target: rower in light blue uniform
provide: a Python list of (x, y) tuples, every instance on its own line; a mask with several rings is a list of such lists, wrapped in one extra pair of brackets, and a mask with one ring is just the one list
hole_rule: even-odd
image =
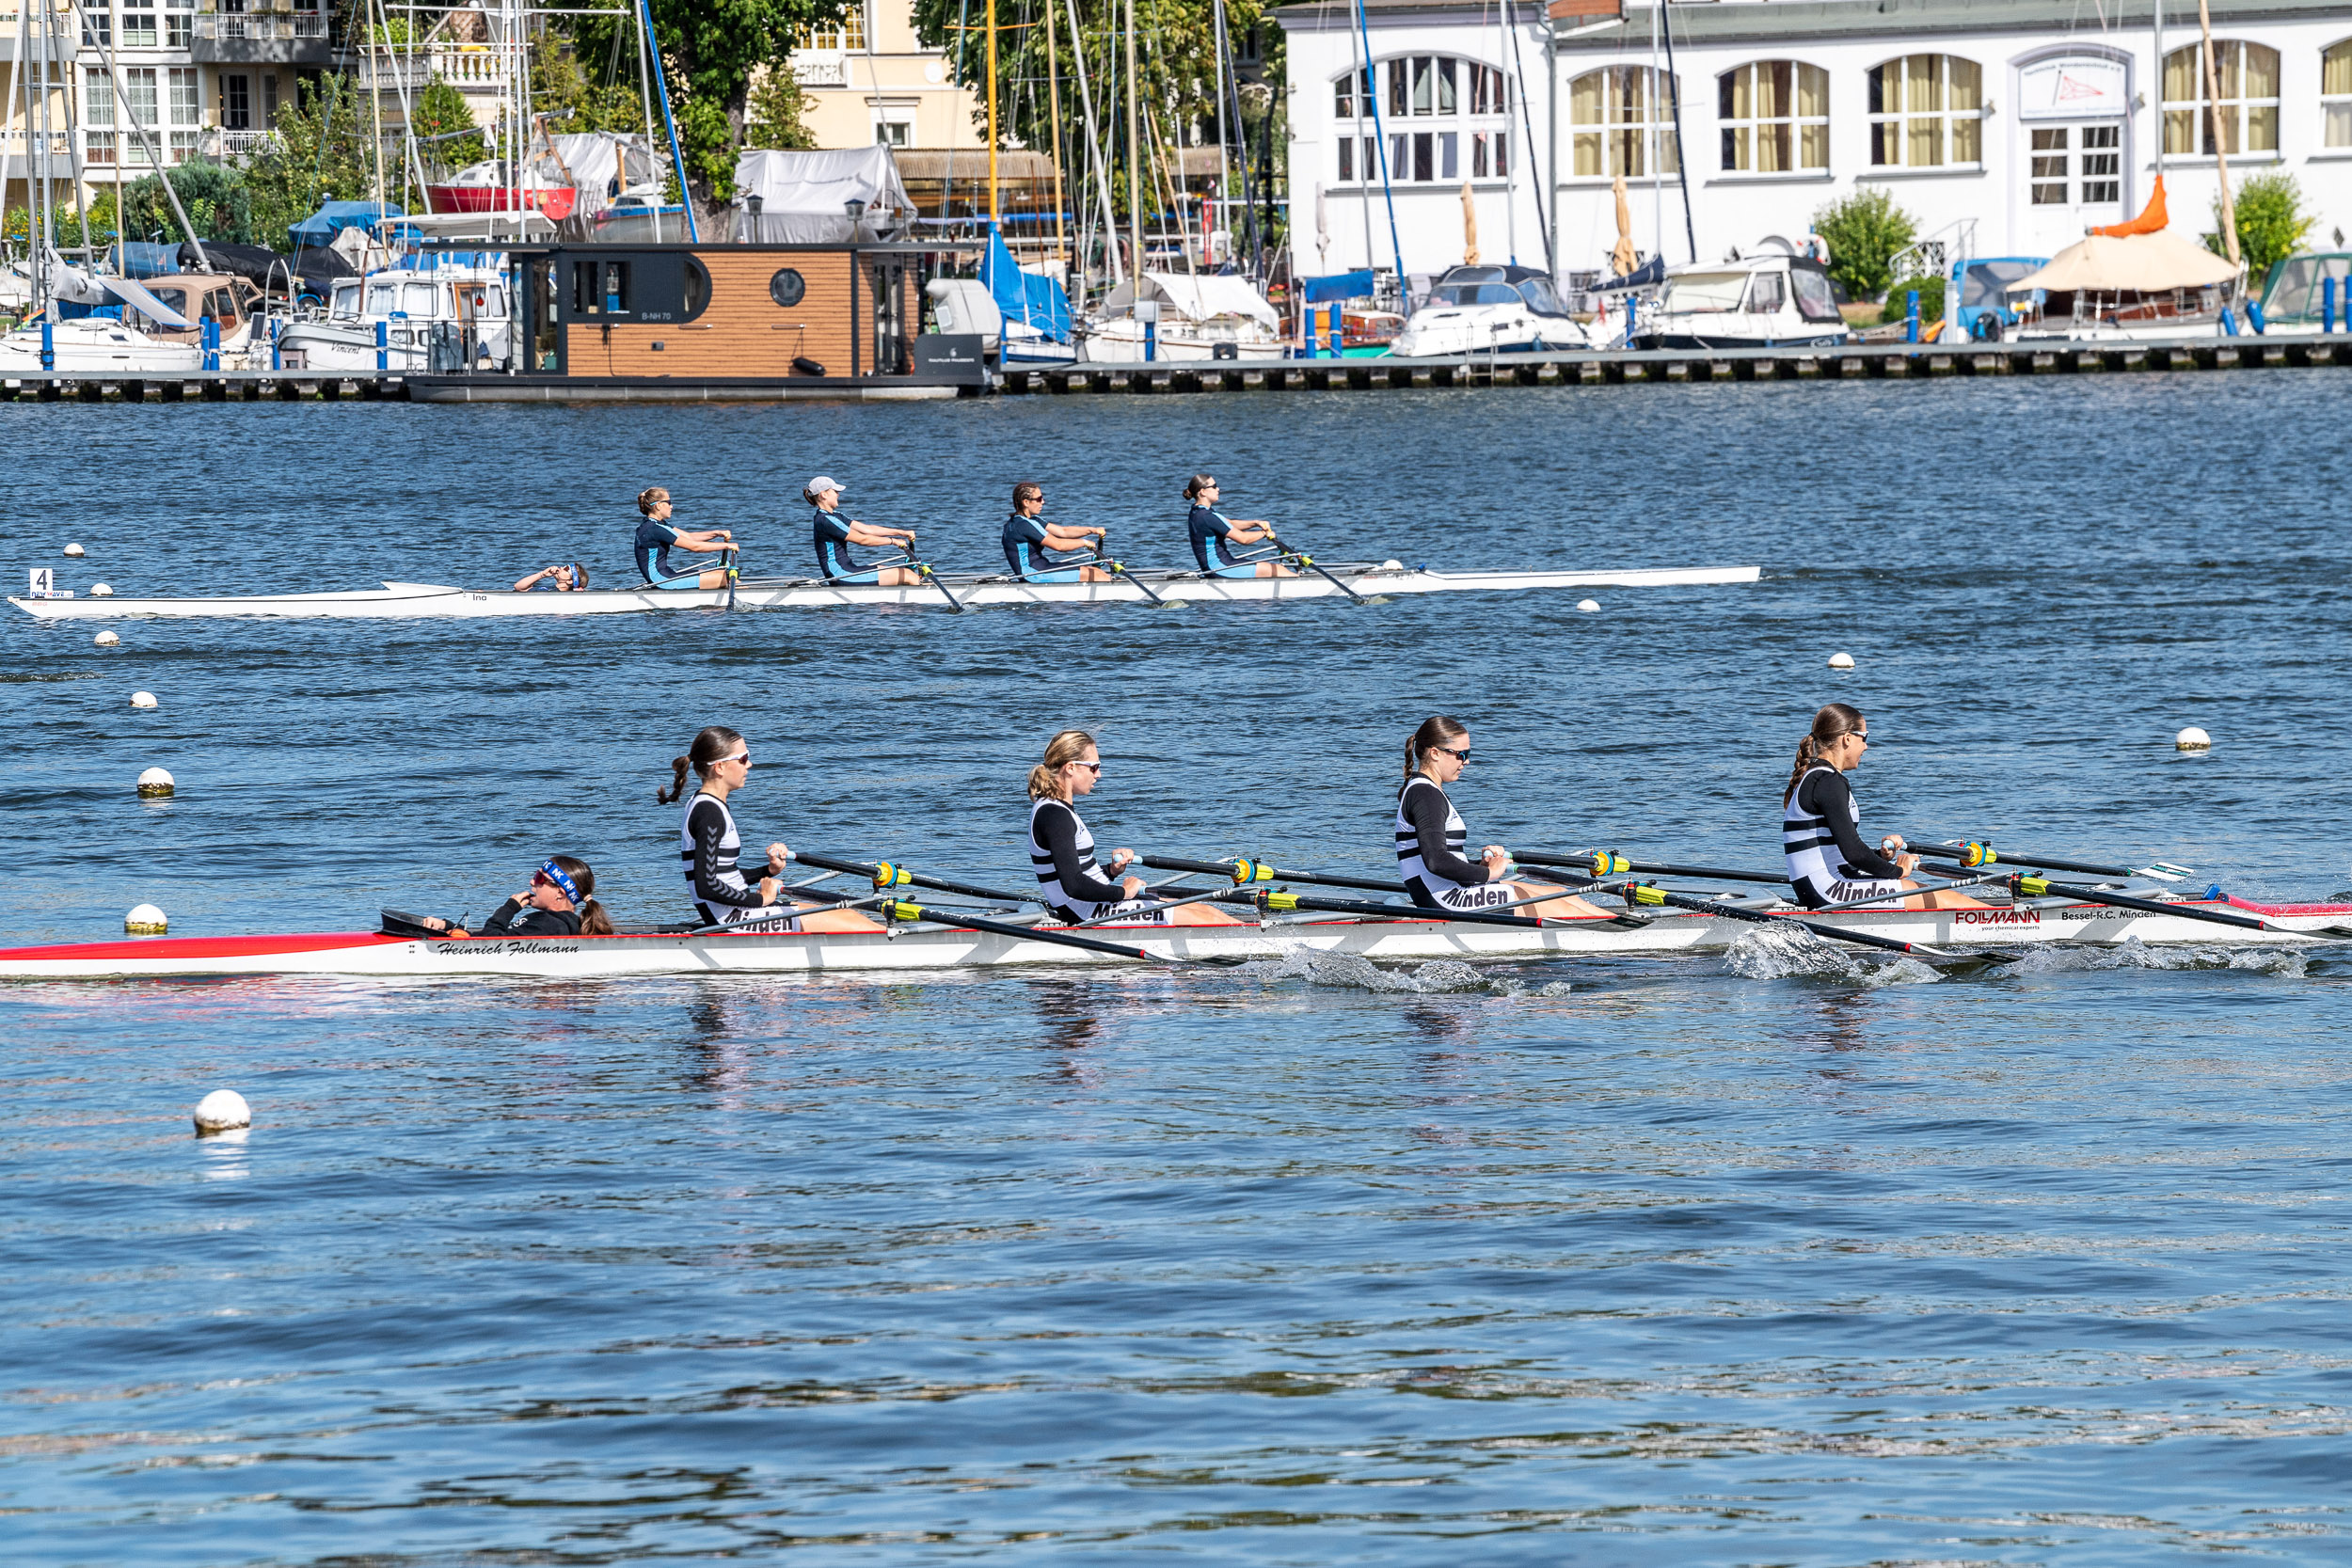
[[(637, 498), (642, 519), (634, 535), (633, 551), (636, 563), (647, 586), (664, 590), (720, 589), (728, 586), (736, 547), (727, 530), (694, 531), (679, 530), (669, 521), (673, 511), (669, 491), (658, 486), (646, 489)], [(727, 564), (710, 570), (688, 566), (682, 570), (669, 559), (670, 549), (720, 554)], [(583, 573), (579, 585), (586, 586)], [(522, 590), (528, 580), (516, 586)]]
[(1263, 520), (1231, 519), (1216, 509), (1220, 492), (1218, 483), (1212, 475), (1195, 474), (1186, 484), (1184, 495), (1192, 502), (1187, 526), (1192, 548), (1203, 573), (1221, 578), (1289, 578), (1299, 574), (1279, 562), (1275, 550), (1269, 549), (1245, 556), (1235, 555), (1232, 546), (1274, 542), (1274, 525)]
[(850, 546), (898, 546), (903, 559), (911, 560), (915, 535), (912, 531), (868, 525), (837, 514), (842, 486), (828, 476), (818, 476), (805, 488), (803, 499), (814, 507), (814, 541), (821, 577), (829, 582), (909, 586), (921, 582), (920, 573), (909, 566), (860, 562), (850, 554)]
[[(1012, 511), (1004, 527), (1001, 541), (1012, 572), (1025, 581), (1039, 583), (1100, 582), (1113, 580), (1114, 574), (1088, 562), (1101, 559), (1105, 529), (1045, 523), (1041, 517), (1044, 499), (1041, 485), (1024, 481), (1012, 488)], [(1086, 547), (1092, 541), (1093, 555), (1074, 558), (1056, 555), (1053, 550)]]

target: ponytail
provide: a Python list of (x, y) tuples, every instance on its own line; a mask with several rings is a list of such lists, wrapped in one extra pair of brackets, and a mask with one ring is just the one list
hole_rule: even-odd
[(1405, 751), (1404, 778), (1408, 782), (1422, 770), (1422, 754), (1428, 749), (1466, 736), (1468, 728), (1450, 716), (1437, 715), (1423, 721), (1407, 740)]
[(1816, 766), (1828, 747), (1845, 736), (1860, 729), (1866, 721), (1860, 711), (1847, 704), (1832, 703), (1818, 711), (1808, 734), (1801, 739), (1784, 795), (1785, 810), (1806, 773)]
[(594, 897), (595, 879), (592, 868), (583, 861), (570, 855), (557, 855), (550, 858), (573, 881), (581, 895), (574, 910), (580, 919), (580, 935), (606, 936), (616, 934), (604, 906)]
[(1029, 771), (1027, 784), (1028, 797), (1033, 801), (1048, 798), (1068, 802), (1069, 794), (1061, 779), (1062, 768), (1071, 762), (1080, 760), (1085, 751), (1097, 748), (1093, 737), (1083, 730), (1070, 729), (1058, 733), (1049, 741), (1042, 761)]
[(655, 486), (644, 490), (637, 499), (637, 504), (641, 514), (649, 516), (656, 505), (670, 500), (670, 494), (664, 487)]
[(580, 935), (588, 936), (614, 936), (615, 931), (604, 907), (598, 900), (590, 896), (578, 908), (581, 920)]
[(699, 777), (707, 780), (712, 768), (742, 743), (742, 736), (731, 728), (714, 725), (704, 728), (696, 735), (688, 753), (673, 758), (673, 782), (667, 790), (657, 789), (657, 803), (669, 804), (683, 798), (687, 773), (690, 766)]

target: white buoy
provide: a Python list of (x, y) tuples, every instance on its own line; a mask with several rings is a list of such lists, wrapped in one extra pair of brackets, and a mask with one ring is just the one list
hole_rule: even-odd
[(199, 1135), (225, 1132), (251, 1126), (250, 1108), (244, 1098), (233, 1090), (220, 1089), (208, 1093), (199, 1102), (194, 1113), (195, 1125)]
[(100, 647), (111, 647), (119, 645), (120, 640), (117, 633), (110, 629), (99, 632), (93, 639), (94, 645)]
[(115, 592), (109, 584), (103, 582), (100, 582), (93, 585), (89, 591), (92, 597), (113, 596)]
[(141, 799), (167, 798), (174, 794), (176, 781), (168, 771), (159, 767), (153, 767), (144, 770), (137, 778), (137, 793)]
[(1386, 571), (1399, 571), (1403, 569), (1403, 564), (1400, 561), (1393, 559), (1384, 561), (1381, 564), (1380, 569)]
[(2175, 740), (2176, 750), (2183, 752), (2198, 752), (2210, 750), (2212, 745), (2211, 736), (2201, 727), (2191, 726), (2179, 730)]
[(156, 696), (151, 692), (139, 689), (131, 695), (130, 704), (134, 708), (147, 709), (158, 706)]
[(82, 558), (86, 553), (83, 546), (78, 543), (70, 542), (64, 546), (62, 554), (69, 558)]
[(1597, 612), (1601, 609), (1597, 600), (1586, 598), (1579, 602), (1576, 608), (1579, 611), (1588, 613)]
[(164, 935), (167, 929), (167, 920), (164, 911), (151, 903), (141, 903), (127, 912), (124, 921), (125, 933), (135, 935)]
[(1852, 670), (1855, 666), (1855, 660), (1850, 653), (1841, 651), (1832, 655), (1827, 662), (1829, 668), (1839, 670)]

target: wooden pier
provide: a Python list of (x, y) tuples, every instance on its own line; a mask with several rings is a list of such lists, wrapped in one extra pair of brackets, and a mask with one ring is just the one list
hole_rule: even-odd
[[(1491, 353), (1450, 357), (1147, 362), (1007, 367), (996, 375), (997, 389), (1006, 394), (1168, 393), (1717, 382), (1943, 378), (1961, 376), (2058, 376), (2160, 371), (2216, 371), (2352, 365), (2352, 334), (2200, 339), (2122, 343), (1859, 344), (1820, 348)], [(22, 373), (0, 384), (0, 400), (120, 402), (408, 401), (404, 377), (287, 372), (220, 372), (132, 378), (79, 373)], [(825, 397), (828, 390), (810, 389), (800, 396)], [(569, 401), (558, 390), (544, 401)]]

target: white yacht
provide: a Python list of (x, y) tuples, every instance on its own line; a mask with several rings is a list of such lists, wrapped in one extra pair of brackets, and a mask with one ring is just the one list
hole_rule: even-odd
[(1456, 265), (1440, 277), (1391, 343), (1391, 353), (1400, 356), (1454, 356), (1481, 352), (1597, 347), (1587, 331), (1563, 306), (1547, 273), (1518, 265)]
[[(153, 337), (119, 320), (104, 317), (84, 317), (52, 323), (32, 323), (0, 335), (0, 377), (15, 377), (28, 372), (134, 378), (147, 374), (198, 373), (204, 368), (203, 349)], [(50, 354), (49, 363), (42, 362), (44, 347)]]
[(508, 363), (514, 344), (504, 274), (491, 266), (402, 266), (372, 273), (364, 277), (337, 280), (325, 316), (290, 324), (282, 330), (278, 346), (280, 368), (291, 371), (365, 372), (429, 371), (435, 325), (453, 325), (469, 333), (476, 361), (497, 366)]
[(1635, 346), (1645, 349), (1714, 349), (1836, 345), (1851, 341), (1823, 264), (1773, 239), (1759, 254), (1670, 268), (1656, 305), (1642, 308)]
[(1152, 354), (1154, 360), (1185, 361), (1218, 359), (1272, 360), (1284, 358), (1290, 350), (1278, 313), (1248, 279), (1234, 275), (1188, 275), (1153, 271), (1114, 288), (1104, 301), (1104, 315), (1090, 324), (1080, 346), (1079, 358), (1089, 362), (1136, 363), (1146, 359), (1147, 323), (1135, 310), (1140, 301), (1157, 312), (1151, 325)]

